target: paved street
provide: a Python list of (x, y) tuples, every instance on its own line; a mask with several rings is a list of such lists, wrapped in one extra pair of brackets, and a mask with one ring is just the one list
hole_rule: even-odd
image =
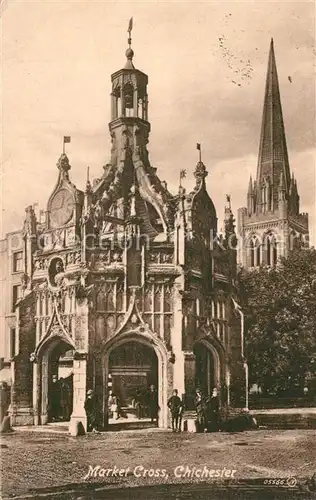
[[(78, 499), (95, 498), (151, 498), (193, 498), (217, 498), (217, 488), (228, 487), (227, 495), (236, 494), (242, 485), (250, 491), (260, 486), (255, 498), (291, 498), (290, 494), (299, 493), (299, 485), (316, 471), (316, 432), (312, 430), (295, 430), (279, 431), (263, 430), (241, 433), (188, 434), (190, 433), (174, 434), (170, 432), (142, 430), (91, 435), (75, 438), (66, 435), (16, 431), (9, 435), (2, 436), (2, 458), (3, 498), (31, 495), (35, 498), (45, 497)], [(294, 475), (298, 484), (262, 484), (265, 479), (284, 478), (284, 482)], [(268, 492), (272, 486), (279, 496), (269, 497)], [(211, 487), (215, 496), (205, 495), (205, 488), (209, 491)], [(229, 498), (247, 498), (244, 492), (242, 497), (225, 496)]]

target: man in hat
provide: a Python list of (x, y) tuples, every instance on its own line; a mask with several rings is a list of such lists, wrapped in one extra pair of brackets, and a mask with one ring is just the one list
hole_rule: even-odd
[(152, 384), (150, 387), (148, 394), (148, 403), (149, 413), (151, 420), (152, 424), (155, 420), (158, 424), (158, 412), (159, 408), (158, 401), (158, 395), (154, 385)]
[(98, 430), (99, 412), (99, 407), (98, 403), (97, 398), (93, 390), (89, 389), (87, 393), (87, 397), (84, 405), (87, 417), (87, 431), (90, 432), (97, 432)]
[(168, 402), (168, 406), (171, 412), (172, 426), (172, 430), (173, 432), (177, 432), (181, 430), (180, 427), (180, 416), (183, 404), (182, 401), (178, 395), (178, 390), (174, 388), (172, 396), (169, 398)]

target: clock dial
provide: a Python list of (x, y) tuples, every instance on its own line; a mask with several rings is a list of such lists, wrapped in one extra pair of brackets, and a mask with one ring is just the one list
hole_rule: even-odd
[(57, 227), (61, 226), (67, 223), (71, 218), (73, 214), (74, 206), (73, 198), (71, 193), (66, 189), (62, 189), (57, 192), (53, 199), (51, 203), (50, 214), (50, 218), (52, 226)]

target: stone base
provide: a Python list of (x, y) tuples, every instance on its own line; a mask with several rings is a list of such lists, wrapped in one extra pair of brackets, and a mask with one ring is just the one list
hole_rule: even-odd
[(9, 411), (9, 415), (11, 420), (11, 424), (13, 427), (16, 426), (33, 426), (34, 424), (33, 408), (17, 408), (17, 409), (13, 409)]
[(85, 434), (86, 431), (87, 433), (87, 419), (86, 414), (80, 416), (78, 415), (72, 415), (70, 421), (69, 427), (69, 431), (71, 436), (77, 436), (81, 434), (82, 434), (82, 428)]
[(190, 418), (189, 419), (185, 419), (183, 422), (183, 431), (194, 433), (198, 432), (197, 431), (196, 426), (196, 419)]

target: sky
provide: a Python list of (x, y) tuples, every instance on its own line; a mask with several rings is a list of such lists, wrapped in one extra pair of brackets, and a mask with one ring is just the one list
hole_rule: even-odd
[(71, 165), (71, 179), (79, 189), (84, 189), (87, 165), (93, 178), (102, 176), (102, 166), (110, 160), (110, 141), (109, 137), (111, 74), (124, 66), (129, 17), (134, 16), (133, 34), (134, 66), (149, 75), (149, 119), (152, 128), (148, 147), (152, 164), (171, 192), (177, 193), (180, 169), (188, 170), (184, 185), (189, 190), (194, 186), (193, 173), (198, 157), (195, 143), (201, 143), (203, 160), (208, 170), (207, 186), (221, 220), (223, 214), (226, 195), (230, 193), (235, 216), (239, 207), (245, 206), (249, 176), (256, 173), (265, 82), (270, 41), (273, 36), (278, 71), (283, 112), (291, 168), (297, 178), (302, 212), (309, 212), (312, 243), (316, 243), (315, 192), (315, 3), (274, 1), (196, 2), (107, 1), (1, 0), (1, 74), (1, 118), (2, 126), (1, 171), (1, 235), (21, 227), (26, 206), (36, 203), (44, 209), (57, 180), (57, 161), (62, 151), (63, 135), (71, 135), (71, 144), (67, 144), (67, 152)]

